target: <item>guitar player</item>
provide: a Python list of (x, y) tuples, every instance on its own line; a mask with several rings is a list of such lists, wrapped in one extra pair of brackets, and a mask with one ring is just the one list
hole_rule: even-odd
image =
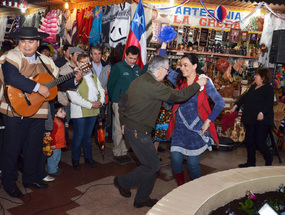
[[(19, 198), (23, 197), (23, 193), (19, 189), (16, 184), (18, 176), (17, 169), (17, 159), (22, 152), (24, 168), (23, 166), (22, 182), (24, 187), (39, 188), (46, 188), (49, 186), (41, 181), (39, 160), (42, 150), (43, 138), (45, 130), (44, 123), (48, 113), (48, 102), (44, 101), (40, 107), (34, 115), (27, 117), (23, 117), (19, 115), (14, 111), (9, 102), (6, 95), (1, 98), (0, 111), (3, 115), (5, 126), (4, 138), (1, 157), (2, 165), (2, 181), (4, 189), (11, 197)], [(48, 73), (56, 79), (59, 75), (59, 70), (55, 65), (52, 59), (40, 54), (36, 51), (40, 44), (41, 39), (48, 37), (47, 33), (38, 32), (37, 28), (29, 27), (23, 27), (18, 30), (20, 31), (11, 33), (7, 36), (12, 37), (19, 40), (18, 46), (11, 50), (3, 54), (0, 58), (0, 76), (1, 84), (5, 87), (9, 85), (20, 90), (29, 104), (29, 99), (24, 95), (28, 94), (37, 93), (47, 99), (50, 95), (50, 91), (48, 87), (33, 80), (36, 75), (43, 73)], [(72, 88), (76, 87), (77, 83), (82, 78), (82, 74), (79, 70), (75, 75), (75, 79), (71, 79), (62, 84), (67, 87)]]

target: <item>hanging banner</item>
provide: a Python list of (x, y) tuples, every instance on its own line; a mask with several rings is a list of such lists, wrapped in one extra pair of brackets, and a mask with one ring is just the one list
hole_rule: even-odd
[[(227, 29), (229, 30), (233, 28), (240, 29), (243, 31), (247, 31), (262, 32), (263, 28), (264, 18), (264, 14), (260, 14), (256, 13), (252, 14), (251, 16), (244, 20), (243, 21), (243, 19), (251, 13), (250, 11), (245, 11), (229, 9), (227, 7), (227, 15), (222, 24), (211, 17), (202, 6), (179, 6), (179, 7), (165, 11), (158, 11), (157, 10), (158, 14), (154, 20), (160, 21), (161, 23), (165, 23), (173, 25), (188, 25), (192, 27), (208, 28), (217, 29)], [(215, 8), (208, 8), (208, 11), (214, 16)], [(153, 4), (154, 6), (159, 7), (159, 4)], [(241, 22), (236, 22), (242, 20)]]

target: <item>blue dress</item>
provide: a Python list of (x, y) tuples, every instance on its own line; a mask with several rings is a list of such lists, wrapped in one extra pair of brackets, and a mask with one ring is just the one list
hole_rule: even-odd
[[(210, 135), (209, 130), (202, 136), (202, 126), (204, 123), (200, 118), (198, 114), (197, 107), (197, 94), (196, 94), (185, 102), (180, 104), (176, 114), (176, 122), (171, 141), (171, 152), (179, 152), (187, 156), (196, 156), (201, 154), (207, 149), (211, 151), (214, 142)], [(207, 94), (215, 103), (211, 113), (208, 118), (213, 122), (221, 112), (225, 104), (224, 100), (215, 88), (213, 84), (209, 80), (206, 86), (206, 90)]]

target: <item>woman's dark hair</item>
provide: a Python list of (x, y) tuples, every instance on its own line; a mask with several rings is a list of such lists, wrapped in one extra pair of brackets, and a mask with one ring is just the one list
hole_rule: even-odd
[(270, 84), (271, 82), (271, 70), (268, 68), (259, 68), (261, 69), (257, 69), (255, 72), (255, 74), (261, 75), (260, 76), (263, 81), (263, 84)]
[(112, 48), (110, 54), (106, 63), (111, 66), (112, 66), (117, 63), (122, 61), (125, 46), (120, 43), (114, 48)]
[[(198, 58), (196, 54), (190, 54), (182, 56), (182, 58), (180, 59), (186, 58), (190, 61), (192, 65), (193, 65), (197, 64), (198, 67), (198, 59)], [(176, 79), (176, 84), (179, 88), (180, 87), (182, 83), (183, 83), (186, 78), (183, 76), (182, 72), (179, 72), (179, 73)]]

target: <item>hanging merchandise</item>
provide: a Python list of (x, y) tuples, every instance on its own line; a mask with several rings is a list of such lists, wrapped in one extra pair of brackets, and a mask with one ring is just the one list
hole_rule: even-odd
[(56, 10), (52, 10), (50, 13), (49, 11), (46, 17), (43, 21), (41, 26), (39, 30), (41, 32), (48, 33), (49, 35), (49, 37), (45, 38), (44, 41), (50, 43), (54, 44), (58, 41), (56, 41), (57, 28), (58, 30), (57, 23), (57, 12)]
[(77, 10), (76, 18), (76, 22), (73, 24), (76, 24), (76, 32), (74, 34), (74, 38), (73, 42), (76, 43), (77, 43), (80, 36), (81, 36), (83, 25), (83, 18), (85, 10), (86, 9), (80, 9), (82, 10)]
[(274, 79), (274, 88), (275, 86), (278, 90), (279, 89), (283, 87), (285, 87), (285, 67), (283, 64), (282, 69), (279, 70), (281, 71), (277, 71)]
[[(247, 15), (247, 16), (240, 20), (236, 21), (231, 24), (234, 24), (239, 23), (244, 21), (252, 15), (257, 11), (263, 7), (261, 6), (265, 5), (267, 8), (274, 16), (283, 20), (285, 20), (285, 17), (283, 17), (279, 15), (272, 10), (267, 3), (263, 1), (264, 2), (261, 2), (254, 8), (252, 12)], [(203, 0), (200, 0), (200, 2), (203, 7), (209, 16), (219, 22), (223, 23), (223, 20), (220, 21), (218, 17), (217, 17), (208, 10), (203, 2)]]
[(65, 21), (63, 25), (63, 22), (64, 18), (63, 13), (63, 11), (58, 9), (57, 13), (58, 13), (57, 21), (58, 31), (57, 33), (60, 38), (62, 38), (64, 34)]
[(65, 10), (63, 14), (63, 23), (65, 19), (66, 20), (65, 23), (63, 39), (63, 43), (71, 45), (73, 44), (73, 39), (77, 31), (77, 23), (76, 19), (77, 11), (76, 9), (71, 10), (73, 11), (67, 10)]
[(90, 31), (89, 37), (89, 42), (92, 46), (93, 45), (100, 43), (100, 39), (102, 34), (102, 6), (95, 6), (97, 7), (93, 9), (93, 13), (94, 17), (91, 30)]
[[(93, 8), (92, 7), (88, 7), (88, 8), (84, 10), (82, 22), (82, 26), (81, 24), (79, 30), (77, 37), (78, 40), (80, 36), (80, 38), (82, 43), (86, 45), (87, 43), (88, 45), (88, 36), (92, 27), (93, 18), (94, 18), (93, 12)], [(77, 39), (76, 42), (78, 42)]]
[(109, 36), (110, 30), (111, 14), (111, 7), (113, 7), (113, 5), (105, 5), (104, 7), (103, 5), (102, 14), (103, 12), (102, 17), (102, 37), (103, 35), (102, 43), (105, 44), (109, 44)]
[[(143, 6), (151, 9), (160, 10), (165, 10), (172, 9), (177, 7), (182, 6), (188, 3), (190, 0), (183, 0), (180, 4), (173, 6), (160, 8), (156, 8), (153, 6), (147, 4), (143, 4)], [(138, 4), (139, 1), (137, 0), (133, 0)]]
[(228, 69), (229, 65), (229, 63), (227, 59), (228, 58), (222, 57), (218, 59), (216, 63), (216, 67), (218, 71), (224, 72)]
[(23, 27), (34, 27), (35, 21), (35, 14), (31, 14), (27, 15), (21, 15), (20, 18), (20, 26)]
[(127, 43), (126, 42), (130, 27), (130, 22), (131, 6), (129, 3), (125, 2), (117, 5), (113, 5), (112, 10), (111, 20), (110, 27), (110, 38), (109, 36), (110, 41), (109, 42), (110, 46), (114, 48), (120, 43), (123, 45)]
[(2, 46), (2, 42), (4, 42), (5, 33), (7, 24), (7, 18), (6, 16), (2, 16), (1, 18), (0, 16), (0, 49)]

